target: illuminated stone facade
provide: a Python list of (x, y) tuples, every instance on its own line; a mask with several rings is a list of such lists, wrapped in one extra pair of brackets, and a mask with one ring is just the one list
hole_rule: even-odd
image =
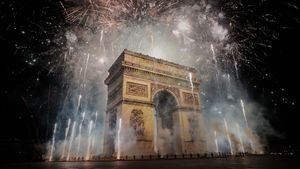
[[(125, 49), (113, 64), (109, 70), (109, 75), (104, 83), (108, 86), (108, 95), (104, 139), (104, 154), (116, 156), (118, 150), (122, 156), (127, 155), (155, 154), (159, 153), (163, 154), (163, 146), (160, 146), (159, 140), (162, 140), (159, 127), (163, 128), (160, 121), (162, 121), (156, 114), (156, 105), (153, 98), (162, 92), (171, 94), (168, 97), (173, 97), (175, 101), (171, 113), (172, 125), (169, 129), (174, 143), (172, 144), (173, 148), (165, 152), (168, 153), (197, 153), (205, 151), (202, 138), (202, 114), (200, 110), (199, 86), (200, 82), (197, 78), (195, 69), (130, 51)], [(163, 144), (168, 144), (166, 138)], [(121, 125), (119, 125), (120, 119), (122, 119)]]

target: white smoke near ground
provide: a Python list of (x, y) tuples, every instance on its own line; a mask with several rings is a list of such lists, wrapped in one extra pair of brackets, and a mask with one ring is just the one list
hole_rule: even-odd
[[(263, 109), (259, 104), (247, 97), (247, 92), (242, 88), (237, 76), (238, 68), (233, 58), (239, 56), (227, 56), (228, 53), (234, 54), (236, 48), (232, 47), (236, 43), (229, 40), (231, 32), (218, 21), (226, 20), (226, 15), (215, 11), (212, 5), (205, 1), (195, 2), (183, 6), (178, 1), (173, 2), (159, 1), (160, 3), (141, 1), (146, 7), (151, 9), (154, 15), (148, 18), (149, 13), (133, 13), (137, 19), (122, 17), (118, 20), (102, 20), (112, 18), (103, 18), (98, 20), (99, 27), (94, 27), (93, 21), (92, 29), (88, 27), (89, 21), (84, 19), (79, 24), (87, 25), (86, 27), (78, 26), (70, 26), (65, 33), (66, 49), (63, 54), (61, 63), (64, 67), (63, 82), (65, 89), (63, 104), (57, 118), (58, 128), (55, 147), (55, 159), (65, 159), (71, 142), (71, 130), (66, 139), (66, 153), (62, 155), (65, 131), (68, 119), (77, 122), (71, 150), (71, 158), (81, 158), (86, 156), (88, 143), (88, 138), (93, 138), (94, 142), (90, 152), (90, 157), (102, 155), (103, 151), (104, 123), (107, 98), (107, 88), (103, 81), (108, 75), (107, 71), (118, 56), (126, 49), (174, 62), (180, 64), (195, 67), (198, 71), (198, 77), (201, 81), (200, 89), (201, 103), (201, 111), (204, 118), (201, 131), (205, 137), (206, 148), (195, 150), (195, 152), (215, 152), (214, 131), (216, 131), (220, 151), (229, 151), (225, 128), (223, 121), (224, 117), (228, 123), (228, 134), (233, 144), (234, 153), (241, 152), (241, 145), (236, 128), (237, 123), (240, 128), (240, 133), (246, 152), (263, 152), (265, 144), (264, 134), (275, 134), (267, 121), (263, 116)], [(121, 147), (123, 151), (130, 149), (135, 142), (135, 135), (132, 130), (126, 131), (122, 129), (122, 133), (120, 137)], [(162, 149), (161, 153), (169, 152), (167, 140), (173, 137), (169, 130), (163, 130), (157, 142), (167, 149)], [(111, 1), (111, 10), (115, 10), (117, 16), (117, 9), (121, 9), (120, 13), (133, 12), (122, 2), (114, 4), (119, 1)], [(241, 98), (245, 103), (245, 109), (250, 128), (246, 127), (240, 103)], [(82, 119), (82, 112), (86, 112), (86, 118), (83, 122), (81, 135), (79, 140), (79, 125)], [(89, 134), (88, 125), (91, 120), (97, 125)], [(164, 4), (165, 10), (157, 12)], [(138, 154), (138, 150), (130, 150), (134, 154)], [(69, 13), (69, 19), (76, 16)], [(92, 13), (90, 18), (98, 14)], [(98, 111), (98, 118), (94, 113)], [(127, 143), (128, 138), (133, 141)]]
[(171, 154), (175, 152), (173, 149), (172, 140), (175, 140), (174, 136), (171, 134), (171, 130), (166, 128), (164, 129), (160, 129), (158, 136), (158, 141), (159, 153), (163, 155), (167, 154)]
[[(127, 123), (129, 122), (123, 121), (126, 124), (122, 124), (119, 137), (120, 137), (120, 150), (118, 151), (122, 152), (119, 154), (124, 157), (125, 155), (130, 156), (140, 154), (139, 151), (135, 145), (137, 141), (136, 138), (136, 133), (134, 129)], [(115, 150), (116, 150), (115, 154), (112, 155), (115, 156), (116, 156), (118, 148), (118, 138), (117, 140), (118, 135), (116, 133), (115, 138)], [(129, 152), (125, 154), (123, 152)], [(128, 127), (123, 127), (126, 126)]]

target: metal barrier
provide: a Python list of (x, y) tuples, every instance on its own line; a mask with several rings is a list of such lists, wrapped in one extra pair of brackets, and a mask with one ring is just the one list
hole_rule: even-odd
[[(248, 155), (253, 155), (247, 152), (241, 152), (234, 154), (229, 153), (231, 152), (224, 152), (212, 153), (214, 152), (208, 153), (209, 152), (205, 153), (201, 153), (203, 154), (197, 153), (193, 153), (173, 154), (168, 154), (162, 155), (158, 154), (138, 155), (126, 155), (122, 156), (118, 159), (114, 156), (92, 156), (92, 158), (88, 160), (87, 160), (83, 157), (71, 157), (69, 161), (130, 161), (147, 160), (165, 160), (184, 159), (191, 159), (210, 158), (227, 158), (235, 156), (236, 157), (240, 157)], [(62, 160), (57, 160), (60, 161), (67, 161), (64, 159)]]

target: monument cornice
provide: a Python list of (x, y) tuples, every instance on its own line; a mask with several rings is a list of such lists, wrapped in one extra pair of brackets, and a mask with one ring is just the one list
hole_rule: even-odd
[[(172, 73), (174, 72), (166, 71), (162, 70), (153, 68), (154, 67), (149, 67), (134, 63), (127, 61), (122, 61), (122, 66), (127, 67), (129, 67), (137, 69), (144, 71), (150, 72), (152, 73), (161, 75), (166, 76), (177, 79), (181, 79), (180, 80), (191, 82), (190, 81), (186, 76), (183, 76), (178, 74)], [(200, 84), (200, 81), (197, 79), (192, 81), (193, 83)]]
[(124, 49), (123, 53), (120, 55), (127, 54), (132, 55), (146, 60), (155, 61), (157, 63), (159, 63), (172, 66), (177, 68), (189, 71), (195, 73), (197, 72), (195, 68), (187, 66), (181, 65), (176, 63), (161, 59), (153, 57), (139, 53), (131, 51), (127, 49)]
[[(126, 68), (129, 69), (127, 68), (135, 70), (142, 72), (151, 74), (155, 76), (166, 77), (171, 79), (178, 80), (182, 81), (186, 83), (190, 83), (190, 81), (188, 79), (184, 78), (178, 78), (178, 77), (165, 74), (161, 73), (157, 73), (154, 71), (150, 71), (146, 69), (136, 67), (128, 65), (123, 64), (124, 69), (125, 71), (125, 75), (129, 75), (127, 74), (126, 73)], [(197, 86), (201, 84), (198, 82), (193, 82), (194, 86)], [(155, 80), (150, 80), (153, 82), (155, 82)], [(145, 78), (147, 78), (146, 76)], [(149, 81), (149, 78), (148, 79)]]

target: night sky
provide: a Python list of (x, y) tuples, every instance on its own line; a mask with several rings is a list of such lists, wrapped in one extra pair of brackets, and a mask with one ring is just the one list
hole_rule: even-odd
[[(63, 10), (59, 1), (43, 0), (28, 0), (22, 1), (6, 0), (0, 2), (0, 39), (1, 73), (0, 94), (1, 98), (0, 137), (0, 145), (1, 159), (24, 160), (39, 159), (45, 148), (43, 144), (51, 138), (52, 129), (61, 100), (65, 94), (60, 75), (64, 70), (58, 63), (58, 57), (60, 50), (64, 48), (65, 39), (58, 38), (70, 24), (65, 21)], [(265, 25), (276, 38), (265, 39), (257, 33), (257, 39), (253, 38), (252, 44), (254, 48), (255, 58), (260, 58), (252, 61), (256, 68), (242, 65), (240, 69), (241, 83), (247, 88), (249, 97), (263, 105), (267, 110), (264, 115), (270, 122), (272, 126), (277, 132), (277, 136), (269, 136), (269, 151), (275, 151), (292, 150), (299, 149), (299, 132), (297, 124), (299, 123), (296, 113), (298, 113), (298, 88), (299, 84), (298, 73), (299, 64), (298, 60), (299, 52), (300, 27), (299, 20), (299, 5), (296, 0), (292, 1), (270, 1), (256, 10), (257, 16), (246, 13), (236, 18), (240, 25), (242, 31), (245, 18), (255, 23), (261, 24), (259, 16), (262, 9), (273, 15), (274, 21)], [(257, 5), (263, 1), (241, 2), (245, 5)], [(258, 45), (263, 40), (268, 40), (270, 45), (266, 47)], [(227, 11), (225, 6), (224, 11), (229, 15), (237, 15)], [(247, 53), (247, 58), (254, 58), (251, 53)]]

